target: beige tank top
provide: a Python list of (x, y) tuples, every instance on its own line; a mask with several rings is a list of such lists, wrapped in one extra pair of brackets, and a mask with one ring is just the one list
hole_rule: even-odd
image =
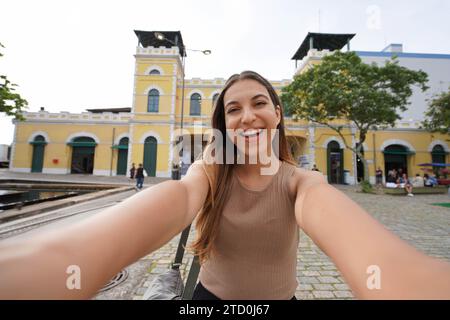
[(258, 299), (265, 300), (289, 300), (294, 296), (297, 286), (296, 269), (299, 234), (294, 211), (294, 199), (289, 196), (288, 187), (288, 180), (295, 170), (295, 166), (282, 161), (280, 168), (271, 181), (262, 191), (253, 191), (243, 186), (235, 174), (232, 180), (231, 195), (223, 210), (218, 235), (215, 241), (216, 252), (201, 266), (199, 279), (205, 288), (221, 299), (229, 300), (233, 299), (242, 300)]

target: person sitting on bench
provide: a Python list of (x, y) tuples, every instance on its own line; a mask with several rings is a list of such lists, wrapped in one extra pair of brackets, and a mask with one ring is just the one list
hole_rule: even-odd
[(408, 177), (407, 177), (406, 173), (403, 173), (401, 177), (397, 180), (397, 187), (406, 189), (407, 195), (408, 196), (413, 196), (412, 191), (413, 186), (412, 185), (409, 181)]
[(416, 174), (416, 177), (413, 179), (412, 184), (414, 188), (423, 187), (424, 187), (424, 178), (419, 175), (421, 174)]

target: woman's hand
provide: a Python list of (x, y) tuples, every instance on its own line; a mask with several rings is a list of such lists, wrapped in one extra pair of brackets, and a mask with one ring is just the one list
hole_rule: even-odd
[[(85, 299), (93, 297), (103, 285), (122, 269), (164, 245), (191, 223), (207, 195), (208, 187), (206, 177), (198, 167), (193, 165), (183, 181), (167, 181), (146, 189), (118, 204), (80, 222), (54, 230), (39, 233), (30, 237), (21, 237), (5, 240), (0, 243), (0, 299)], [(80, 288), (72, 288), (66, 283), (74, 270), (80, 273)]]
[[(297, 197), (295, 205), (295, 211), (298, 224), (313, 241), (332, 259), (357, 298), (368, 299), (450, 299), (450, 264), (423, 254), (388, 230), (358, 205), (344, 194), (318, 177), (311, 176), (299, 181)], [(375, 280), (379, 280), (379, 286)]]

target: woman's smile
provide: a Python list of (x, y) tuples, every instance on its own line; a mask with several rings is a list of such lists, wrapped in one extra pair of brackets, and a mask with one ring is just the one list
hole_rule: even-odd
[(241, 130), (243, 129), (238, 129), (237, 132), (241, 137), (244, 137), (246, 143), (254, 143), (259, 141), (259, 138), (265, 129), (249, 129)]

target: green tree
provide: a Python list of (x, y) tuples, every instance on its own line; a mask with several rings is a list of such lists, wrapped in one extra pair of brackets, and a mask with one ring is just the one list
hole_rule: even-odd
[[(16, 91), (17, 84), (11, 83), (5, 75), (0, 75), (0, 112), (5, 113), (9, 116), (14, 116), (18, 120), (25, 120), (21, 113), (27, 108), (28, 102), (19, 95)], [(4, 49), (4, 47), (0, 42), (0, 47)], [(4, 56), (0, 51), (0, 57)]]
[(434, 98), (429, 104), (428, 109), (425, 113), (425, 119), (422, 123), (422, 126), (427, 130), (431, 132), (439, 132), (445, 134), (450, 134), (450, 87), (448, 92), (443, 92)]
[[(291, 84), (284, 88), (281, 97), (287, 112), (292, 114), (294, 119), (303, 119), (327, 126), (336, 132), (343, 140), (347, 148), (356, 154), (364, 163), (364, 181), (368, 180), (368, 168), (366, 160), (361, 152), (362, 145), (366, 139), (368, 131), (373, 128), (394, 126), (396, 121), (401, 119), (400, 112), (407, 110), (408, 99), (412, 94), (412, 86), (417, 85), (424, 91), (428, 89), (426, 85), (428, 77), (424, 71), (414, 71), (398, 65), (398, 61), (395, 56), (383, 66), (363, 63), (359, 56), (353, 52), (337, 52), (323, 58), (321, 63), (296, 76)], [(357, 128), (355, 146), (349, 144), (345, 138), (343, 131), (351, 124)]]

